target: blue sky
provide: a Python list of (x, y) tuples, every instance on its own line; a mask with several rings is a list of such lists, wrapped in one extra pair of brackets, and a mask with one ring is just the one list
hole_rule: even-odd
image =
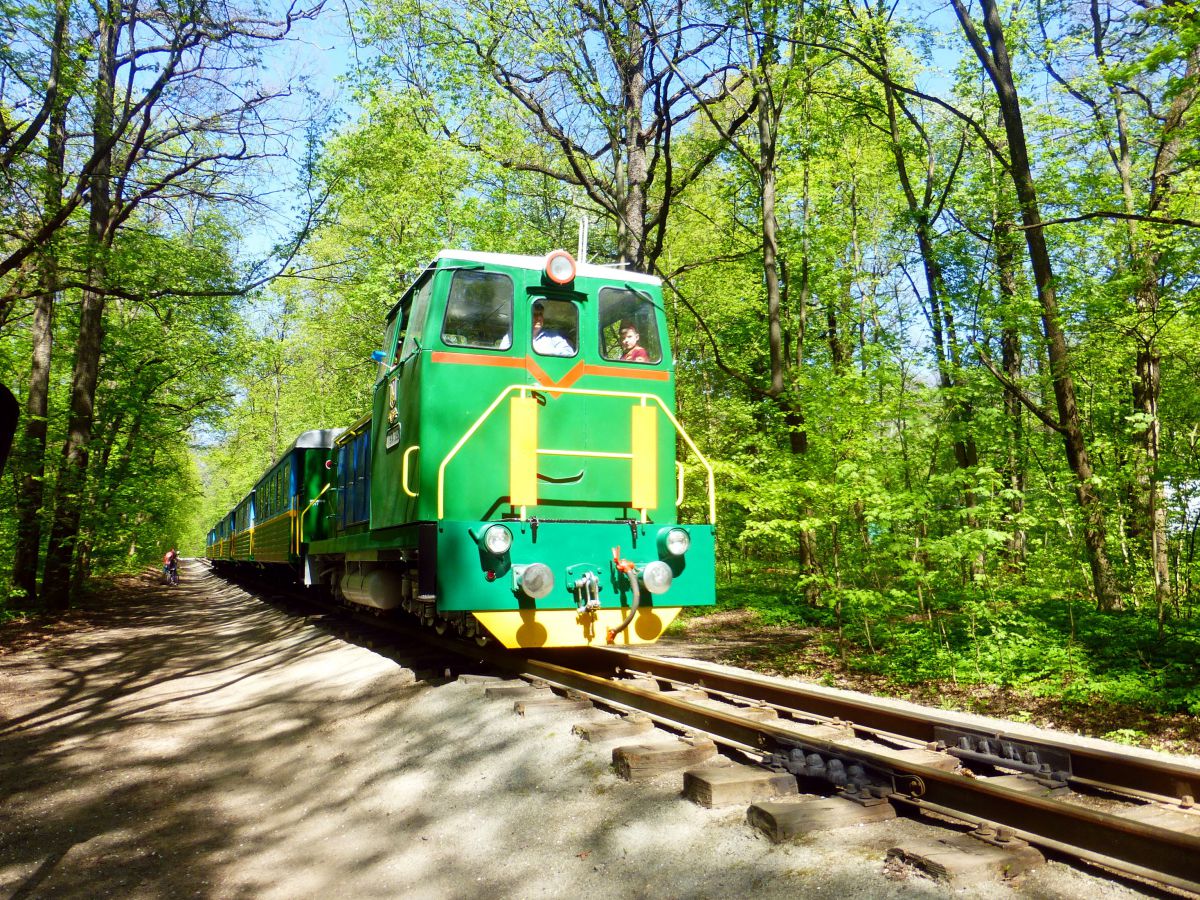
[(247, 261), (262, 259), (273, 246), (293, 231), (297, 223), (297, 211), (303, 207), (304, 197), (300, 189), (300, 165), (304, 152), (305, 131), (308, 124), (335, 112), (340, 123), (354, 115), (354, 105), (344, 78), (352, 69), (361, 50), (356, 46), (349, 22), (347, 0), (339, 0), (325, 8), (314, 21), (302, 21), (295, 26), (288, 40), (266, 48), (260, 68), (260, 79), (266, 88), (275, 89), (290, 81), (294, 86), (293, 96), (280, 107), (291, 124), (277, 151), (283, 151), (255, 181), (255, 188), (262, 195), (266, 213), (249, 219), (242, 224), (241, 256)]

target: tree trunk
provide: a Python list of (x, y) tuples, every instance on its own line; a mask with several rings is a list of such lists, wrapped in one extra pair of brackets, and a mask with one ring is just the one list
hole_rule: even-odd
[[(797, 396), (788, 390), (787, 380), (789, 357), (785, 350), (783, 319), (783, 286), (780, 274), (779, 224), (777, 214), (777, 143), (781, 112), (771, 87), (772, 67), (778, 54), (774, 36), (777, 25), (774, 4), (768, 3), (764, 13), (764, 40), (758, 54), (758, 67), (753, 75), (757, 100), (758, 154), (756, 164), (759, 181), (764, 284), (766, 289), (770, 378), (769, 392), (782, 412), (793, 457), (807, 454), (808, 440), (803, 411)], [(817, 570), (815, 537), (811, 530), (802, 528), (798, 535), (798, 559), (801, 576), (813, 576)], [(802, 263), (801, 304), (806, 303), (809, 292), (807, 246), (805, 242)], [(804, 590), (808, 602), (815, 602), (819, 594), (813, 582)], [(799, 337), (797, 365), (803, 365), (803, 338)], [(804, 516), (811, 517), (811, 509), (805, 507)], [(807, 204), (807, 179), (804, 198)]]
[[(956, 464), (961, 471), (970, 473), (978, 466), (978, 454), (971, 428), (973, 412), (970, 404), (958, 396), (962, 357), (954, 323), (954, 314), (947, 296), (943, 274), (934, 246), (930, 215), (933, 192), (934, 157), (932, 148), (926, 140), (928, 160), (925, 188), (921, 199), (917, 197), (909, 173), (902, 143), (897, 112), (898, 97), (891, 83), (890, 70), (882, 42), (877, 42), (878, 57), (885, 77), (884, 86), (892, 153), (898, 175), (912, 220), (925, 274), (928, 316), (932, 334), (935, 359), (939, 374), (940, 396), (947, 412)], [(966, 486), (963, 493), (968, 527), (975, 529), (978, 524), (976, 513), (977, 495), (973, 488)], [(972, 562), (972, 575), (982, 568), (982, 558)]]
[(648, 171), (642, 109), (646, 90), (645, 63), (648, 42), (640, 20), (640, 6), (628, 2), (625, 6), (626, 28), (626, 41), (623, 58), (616, 59), (622, 87), (624, 126), (625, 175), (618, 228), (618, 235), (620, 260), (628, 264), (631, 271), (646, 271), (645, 229), (646, 225), (646, 187)]
[(102, 340), (108, 251), (111, 241), (111, 149), (107, 149), (113, 124), (117, 44), (119, 28), (117, 11), (109, 4), (108, 15), (99, 17), (97, 69), (93, 140), (94, 149), (103, 153), (90, 188), (89, 254), (72, 381), (70, 416), (56, 488), (55, 511), (48, 549), (42, 588), (45, 605), (52, 610), (65, 610), (70, 604), (75, 585), (73, 561), (87, 489), (87, 472)]
[[(805, 364), (804, 356), (807, 334), (807, 309), (811, 294), (810, 262), (809, 257), (809, 240), (806, 220), (801, 238), (800, 253), (800, 285), (796, 305), (796, 333), (794, 364), (799, 371)], [(808, 452), (809, 444), (807, 429), (802, 412), (796, 411), (794, 422), (789, 421), (789, 432), (790, 448), (793, 455), (803, 455)], [(805, 162), (804, 185), (804, 216), (807, 217), (808, 197), (808, 170)]]
[[(826, 310), (827, 342), (829, 346), (832, 368), (835, 375), (843, 375), (850, 358), (850, 352), (840, 330), (846, 328), (845, 322), (840, 321), (839, 292), (829, 291), (825, 302)], [(857, 191), (856, 174), (851, 170), (849, 185), (849, 209), (851, 220), (851, 257), (845, 291), (849, 297), (852, 282), (859, 274), (859, 265), (857, 227)]]
[(17, 530), (13, 567), (13, 584), (23, 592), (29, 604), (36, 604), (41, 537), (41, 516), (45, 493), (44, 487), (52, 334), (55, 274), (53, 262), (48, 257), (43, 264), (42, 291), (36, 299), (32, 327), (32, 361), (29, 390), (26, 402), (26, 419), (19, 457), (24, 470), (17, 499)]
[(1115, 587), (1106, 548), (1107, 531), (1104, 510), (1094, 482), (1094, 474), (1079, 415), (1069, 353), (1058, 310), (1053, 270), (1045, 239), (1020, 108), (1003, 31), (995, 0), (981, 0), (985, 29), (991, 48), (990, 56), (980, 40), (961, 0), (953, 0), (955, 11), (971, 44), (993, 83), (999, 103), (1011, 156), (1010, 172), (1020, 207), (1028, 251), (1042, 313), (1041, 319), (1058, 415), (1058, 428), (1063, 439), (1067, 462), (1076, 480), (1076, 499), (1082, 514), (1084, 542), (1091, 570), (1093, 589), (1100, 608), (1107, 611), (1123, 609), (1123, 602)]
[[(25, 429), (21, 440), (19, 457), (23, 471), (16, 503), (17, 526), (12, 581), (23, 592), (28, 603), (36, 605), (38, 598), (37, 583), (42, 533), (42, 511), (45, 499), (45, 473), (50, 377), (53, 342), (53, 309), (59, 279), (55, 239), (51, 238), (41, 256), (39, 270), (40, 290), (35, 302), (31, 335), (31, 373), (26, 405)], [(60, 91), (50, 112), (45, 171), (44, 219), (53, 219), (61, 209), (64, 184), (67, 97)], [(66, 4), (61, 0), (56, 4), (55, 47), (64, 39), (66, 31)], [(56, 84), (60, 79), (56, 69), (50, 76)], [(60, 56), (55, 55), (52, 60), (56, 65)]]
[[(1136, 221), (1128, 220), (1130, 259), (1139, 279), (1134, 298), (1139, 323), (1134, 335), (1138, 343), (1132, 389), (1134, 411), (1142, 415), (1143, 425), (1133, 434), (1138, 448), (1128, 533), (1131, 538), (1139, 539), (1149, 531), (1151, 568), (1160, 618), (1170, 596), (1165, 500), (1158, 476), (1161, 432), (1159, 413), (1161, 356), (1157, 344), (1161, 252), (1153, 238), (1145, 239)], [(1174, 193), (1172, 174), (1181, 149), (1181, 120), (1197, 98), (1196, 78), (1200, 49), (1194, 47), (1189, 54), (1182, 89), (1174, 96), (1163, 122), (1160, 142), (1155, 151), (1147, 215), (1153, 216), (1168, 208)], [(1109, 97), (1113, 105), (1118, 147), (1108, 149), (1120, 179), (1126, 213), (1136, 214), (1130, 134), (1123, 93), (1117, 79), (1112, 77), (1103, 41), (1106, 26), (1096, 0), (1090, 6), (1093, 37), (1093, 53), (1099, 70), (1109, 85)]]
[(759, 158), (758, 162), (761, 198), (761, 231), (763, 246), (763, 271), (766, 291), (770, 366), (770, 391), (773, 396), (782, 397), (785, 387), (785, 358), (783, 352), (783, 334), (781, 318), (781, 289), (778, 268), (779, 251), (776, 200), (775, 134), (777, 125), (775, 110), (768, 87), (760, 75), (757, 87), (758, 101)]
[[(1170, 598), (1170, 585), (1165, 498), (1158, 472), (1161, 449), (1161, 425), (1159, 414), (1161, 387), (1161, 357), (1157, 343), (1157, 317), (1160, 305), (1159, 282), (1162, 253), (1155, 241), (1133, 240), (1134, 263), (1141, 272), (1135, 300), (1139, 321), (1146, 324), (1137, 336), (1140, 342), (1136, 355), (1133, 388), (1134, 410), (1142, 415), (1146, 426), (1135, 434), (1144, 463), (1138, 470), (1137, 478), (1142, 507), (1141, 518), (1149, 524), (1156, 603), (1161, 616)], [(1200, 48), (1193, 48), (1188, 57), (1184, 88), (1173, 97), (1163, 127), (1163, 140), (1156, 154), (1147, 213), (1152, 216), (1168, 209), (1176, 188), (1172, 176), (1183, 145), (1183, 116), (1198, 98), (1197, 75), (1200, 71)]]
[[(1023, 443), (1023, 409), (1019, 398), (1013, 390), (1006, 386), (1002, 394), (1008, 427), (1006, 459), (1003, 467), (1002, 476), (1004, 486), (1010, 494), (1003, 517), (1009, 532), (1006, 550), (1010, 567), (1019, 566), (1025, 558), (1026, 535), (1018, 521), (1024, 509), (1025, 474), (1021, 448)], [(1010, 222), (1000, 221), (995, 225), (996, 265), (998, 274), (1000, 301), (1006, 320), (1010, 319), (1017, 291), (1016, 274), (1016, 241)], [(1003, 371), (1011, 384), (1017, 384), (1021, 376), (1022, 358), (1021, 335), (1015, 323), (1005, 322), (1001, 337)]]

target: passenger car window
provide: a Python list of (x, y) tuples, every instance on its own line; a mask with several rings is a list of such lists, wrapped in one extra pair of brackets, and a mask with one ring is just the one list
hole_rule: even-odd
[(442, 339), (447, 345), (496, 350), (506, 350), (512, 346), (513, 283), (507, 276), (495, 273), (459, 269), (453, 274), (442, 332)]
[(578, 349), (578, 309), (572, 301), (539, 298), (531, 305), (531, 347), (541, 355), (567, 357), (576, 356)]
[(605, 359), (654, 365), (662, 360), (662, 344), (658, 329), (655, 304), (646, 296), (627, 289), (602, 288), (599, 295), (600, 352)]

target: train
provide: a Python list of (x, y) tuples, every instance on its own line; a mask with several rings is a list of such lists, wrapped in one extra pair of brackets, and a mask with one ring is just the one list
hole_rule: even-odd
[(279, 572), (350, 605), (385, 615), (409, 615), (440, 632), (514, 649), (654, 643), (683, 608), (715, 604), (716, 493), (713, 469), (675, 415), (675, 377), (659, 278), (579, 261), (563, 250), (536, 256), (444, 249), (416, 278), (386, 315), (369, 413), (347, 427), (304, 431), (207, 535), (206, 555), (217, 569), (251, 567)]

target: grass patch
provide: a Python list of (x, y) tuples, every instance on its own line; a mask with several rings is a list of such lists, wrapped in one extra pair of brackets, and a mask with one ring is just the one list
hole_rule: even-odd
[[(1118, 613), (1099, 613), (1090, 602), (1024, 588), (981, 596), (964, 590), (919, 598), (900, 592), (846, 591), (839, 597), (827, 592), (818, 606), (803, 601), (801, 592), (772, 574), (740, 573), (719, 586), (717, 608), (693, 610), (679, 625), (689, 638), (720, 634), (732, 639), (721, 660), (761, 672), (810, 678), (826, 684), (903, 697), (922, 703), (996, 715), (1014, 720), (1074, 728), (1124, 743), (1195, 752), (1200, 731), (1193, 718), (1200, 713), (1200, 623), (1172, 618), (1160, 625), (1152, 609), (1133, 609)], [(714, 627), (706, 631), (704, 620), (710, 617)]]

